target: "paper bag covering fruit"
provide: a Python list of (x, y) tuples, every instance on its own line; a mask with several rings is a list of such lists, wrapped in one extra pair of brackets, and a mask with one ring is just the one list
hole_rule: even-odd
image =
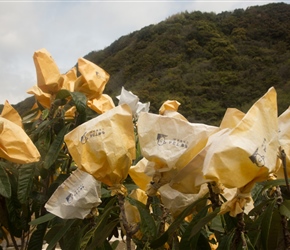
[(284, 172), (282, 158), (283, 160), (282, 151), (283, 151), (285, 159), (286, 169), (286, 171), (289, 178), (290, 174), (290, 107), (282, 113), (278, 118), (278, 122), (279, 132), (278, 134), (279, 142), (280, 149), (279, 156), (277, 159), (277, 172), (275, 173), (278, 179), (284, 179)]
[(67, 134), (64, 139), (69, 151), (78, 167), (92, 175), (98, 180), (109, 186), (114, 187), (120, 185), (127, 176), (130, 167), (135, 156), (135, 141), (131, 110), (128, 105), (124, 104), (125, 105), (118, 106), (95, 118), (79, 126)]
[(15, 163), (19, 163), (22, 164), (36, 162), (40, 160), (40, 155), (37, 149), (29, 137), (22, 128), (18, 125), (0, 116), (0, 157)]
[(124, 104), (125, 103), (129, 105), (132, 111), (133, 115), (133, 117), (137, 119), (139, 115), (140, 112), (148, 112), (149, 110), (150, 102), (145, 103), (141, 103), (139, 100), (139, 97), (134, 94), (130, 91), (128, 91), (123, 87), (122, 86), (121, 92), (122, 93), (118, 96), (115, 97), (119, 100), (118, 105)]
[(208, 189), (206, 185), (203, 185), (199, 192), (196, 194), (185, 194), (178, 191), (170, 187), (169, 184), (166, 184), (161, 187), (160, 187), (159, 191), (161, 198), (161, 200), (164, 205), (170, 212), (174, 219), (175, 218), (184, 210), (184, 209), (195, 201), (201, 198), (206, 195), (207, 192), (208, 194)]
[(203, 171), (205, 178), (213, 180), (219, 181), (225, 186), (229, 188), (242, 188), (254, 179), (260, 177), (261, 181), (266, 180), (269, 172), (275, 170), (278, 145), (278, 126), (276, 91), (272, 87), (267, 93), (254, 104), (239, 123), (233, 128), (221, 135), (219, 139), (212, 142), (205, 158)]
[[(220, 131), (209, 136), (206, 146), (180, 171), (174, 176), (170, 183), (171, 187), (183, 193), (188, 194), (195, 194), (199, 192), (200, 186), (204, 183), (213, 181), (208, 179), (205, 179), (202, 172), (203, 168), (204, 160), (207, 154), (207, 151), (212, 143), (215, 141), (219, 141), (221, 136), (225, 133), (230, 129), (234, 128), (241, 120), (245, 114), (237, 109), (233, 108), (228, 108), (225, 113), (220, 125)], [(216, 183), (217, 186), (221, 183)]]
[(22, 119), (18, 112), (11, 106), (7, 100), (6, 100), (3, 107), (1, 114), (1, 118), (2, 117), (14, 123), (20, 127), (23, 128)]
[(76, 169), (56, 190), (52, 195), (45, 205), (46, 210), (51, 213), (61, 218), (66, 219), (71, 219), (76, 218), (83, 219), (90, 213), (92, 209), (97, 207), (101, 202), (101, 183), (95, 179), (92, 175), (78, 169)]
[(78, 69), (81, 74), (81, 75), (77, 80), (75, 84), (75, 91), (78, 91), (84, 93), (87, 97), (89, 99), (100, 98), (110, 77), (108, 73), (104, 70), (98, 66), (91, 62), (83, 58), (79, 58), (78, 61)]
[(36, 70), (37, 76), (37, 85), (43, 92), (51, 94), (56, 93), (61, 87), (60, 83), (61, 79), (61, 75), (59, 70), (54, 60), (50, 54), (45, 48), (39, 50), (34, 53), (33, 58)]
[(187, 119), (182, 115), (178, 112), (178, 108), (180, 105), (180, 103), (178, 101), (174, 100), (166, 100), (162, 105), (159, 110), (159, 114), (162, 115), (169, 117), (171, 117), (178, 118), (182, 120), (187, 121)]
[(129, 174), (132, 179), (137, 186), (144, 191), (146, 191), (148, 185), (152, 179), (152, 176), (146, 174), (146, 169), (148, 162), (148, 160), (147, 159), (143, 157), (136, 165), (130, 167), (129, 172)]
[[(155, 190), (166, 183), (192, 159), (206, 144), (208, 136), (218, 130), (218, 127), (210, 126), (203, 124), (196, 124), (187, 122), (180, 119), (147, 113), (141, 113), (138, 122), (138, 132), (141, 151), (142, 155), (152, 164), (153, 164), (156, 172), (153, 178), (154, 185), (151, 187)], [(148, 190), (149, 194), (150, 196), (150, 190)], [(154, 195), (154, 190), (153, 191), (152, 195)]]

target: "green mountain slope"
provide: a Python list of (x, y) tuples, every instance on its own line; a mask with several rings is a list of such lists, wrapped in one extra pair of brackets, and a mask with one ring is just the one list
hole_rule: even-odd
[(253, 102), (266, 92), (269, 87), (274, 86), (278, 91), (279, 113), (283, 112), (290, 103), (289, 93), (290, 87), (290, 5), (282, 3), (251, 7), (245, 10), (239, 9), (232, 12), (212, 13), (204, 13), (197, 11), (190, 13), (186, 12), (177, 14), (155, 25), (151, 25), (130, 34), (122, 37), (103, 50), (91, 52), (84, 57), (105, 69), (111, 76), (105, 91), (113, 97), (119, 94), (122, 86), (138, 95), (143, 102), (151, 101), (151, 112), (157, 112), (161, 104), (168, 99), (177, 99), (181, 104), (179, 111), (191, 121), (218, 124), (227, 107), (235, 107), (246, 112)]

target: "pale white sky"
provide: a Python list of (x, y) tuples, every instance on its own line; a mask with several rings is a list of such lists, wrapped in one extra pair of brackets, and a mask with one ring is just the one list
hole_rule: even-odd
[(259, 5), (282, 1), (184, 1), (177, 0), (169, 1), (92, 1), (44, 1), (38, 0), (32, 1), (14, 0), (4, 1), (0, 0), (0, 105), (8, 100), (11, 104), (15, 104), (30, 96), (25, 92), (36, 83), (36, 72), (32, 57), (34, 52), (45, 47), (53, 57), (61, 72), (64, 73), (76, 64), (77, 60), (92, 51), (102, 50), (122, 36), (129, 34), (151, 24), (156, 24), (175, 14), (185, 11), (191, 12), (196, 11), (219, 13), (223, 11), (231, 11), (238, 8), (245, 9), (250, 6)]

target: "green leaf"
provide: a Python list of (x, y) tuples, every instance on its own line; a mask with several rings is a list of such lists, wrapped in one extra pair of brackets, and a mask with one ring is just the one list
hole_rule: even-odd
[(56, 95), (56, 98), (54, 99), (64, 99), (70, 96), (71, 96), (71, 92), (70, 91), (65, 89), (62, 89), (58, 91)]
[(65, 234), (70, 228), (75, 221), (75, 220), (71, 219), (73, 220), (67, 220), (65, 224), (58, 232), (49, 243), (49, 244), (46, 250), (53, 250), (55, 246), (56, 246), (59, 241)]
[(199, 220), (192, 228), (190, 237), (194, 236), (200, 229), (201, 231), (201, 228), (207, 224), (215, 217), (216, 217), (220, 210), (220, 208), (215, 209), (213, 212), (210, 213), (206, 216)]
[(94, 235), (92, 239), (92, 243), (85, 249), (89, 250), (93, 250), (97, 247), (99, 247), (105, 242), (106, 238), (110, 235), (113, 230), (119, 223), (119, 219), (117, 218), (108, 223), (102, 228), (98, 227), (100, 228), (97, 230), (95, 230)]
[(290, 200), (288, 200), (284, 199), (283, 202), (280, 207), (279, 210), (281, 214), (282, 215), (287, 216), (285, 217), (290, 218)]
[(278, 210), (276, 209), (274, 209), (272, 216), (271, 223), (269, 231), (269, 235), (267, 245), (268, 249), (272, 250), (273, 249), (283, 249), (284, 247), (284, 235), (282, 226), (281, 221), (281, 217)]
[(197, 222), (207, 215), (208, 209), (211, 206), (207, 205), (209, 206), (205, 206), (197, 215), (196, 214), (186, 228), (185, 232), (182, 235), (182, 237), (180, 243), (180, 248), (183, 249), (196, 249), (196, 244), (197, 246), (199, 235), (200, 237), (201, 230), (194, 236), (196, 237), (191, 237), (191, 233), (192, 229)]
[(52, 143), (45, 157), (44, 164), (44, 168), (48, 170), (57, 159), (60, 151), (63, 146), (64, 141), (64, 137), (68, 130), (68, 126), (64, 126), (60, 131), (57, 136)]
[(156, 238), (157, 232), (157, 228), (154, 220), (150, 213), (150, 212), (143, 203), (139, 201), (128, 197), (129, 202), (133, 205), (136, 206), (139, 212), (141, 220), (140, 228), (141, 232), (145, 235), (150, 239), (152, 239)]
[(87, 246), (89, 242), (94, 235), (96, 231), (101, 234), (102, 234), (102, 231), (105, 226), (106, 225), (112, 211), (112, 210), (118, 208), (113, 204), (117, 201), (115, 200), (117, 199), (113, 198), (107, 204), (104, 209), (104, 213), (103, 213), (97, 217), (97, 219), (95, 223), (95, 226), (85, 234), (81, 241), (81, 244), (80, 249), (86, 249)]
[(33, 164), (28, 164), (21, 166), (18, 171), (19, 172), (18, 183), (18, 188), (17, 193), (19, 200), (23, 205), (27, 200), (31, 191), (31, 190), (33, 183), (33, 179), (35, 171), (35, 165)]
[(0, 195), (4, 196), (2, 197), (10, 198), (11, 196), (11, 186), (10, 182), (9, 177), (4, 167), (2, 161), (0, 164)]
[(197, 205), (202, 202), (204, 202), (208, 199), (205, 197), (204, 197), (197, 200), (185, 208), (179, 216), (173, 221), (169, 227), (166, 232), (165, 232), (159, 237), (155, 240), (151, 242), (150, 247), (153, 248), (157, 248), (163, 246), (171, 235), (179, 228), (185, 217), (192, 213), (193, 208)]
[(264, 220), (262, 220), (261, 225), (261, 237), (263, 248), (263, 249), (267, 250), (268, 248), (268, 238), (270, 234), (270, 228), (272, 220), (272, 217), (274, 209), (276, 202), (276, 198), (269, 203), (269, 204), (264, 213)]
[(84, 94), (80, 92), (71, 92), (71, 95), (76, 107), (77, 111), (81, 114), (85, 113), (86, 108), (87, 104), (87, 99), (85, 95), (86, 94)]
[(32, 234), (29, 241), (28, 245), (28, 249), (31, 250), (42, 250), (43, 244), (44, 239), (43, 239), (47, 228), (47, 224), (45, 223), (46, 224), (41, 224), (37, 226), (37, 228)]
[(225, 250), (232, 250), (232, 242), (236, 232), (236, 228), (234, 228), (228, 233), (230, 234), (228, 234), (223, 237), (222, 238), (220, 242), (219, 241), (219, 245), (218, 249)]
[(47, 222), (51, 220), (56, 217), (54, 214), (48, 213), (44, 215), (35, 219), (29, 223), (29, 224), (33, 226), (33, 225), (37, 225), (41, 224), (45, 222)]

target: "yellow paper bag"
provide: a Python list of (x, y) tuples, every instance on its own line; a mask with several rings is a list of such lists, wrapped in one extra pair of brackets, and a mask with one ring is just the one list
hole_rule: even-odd
[(22, 119), (18, 112), (11, 106), (7, 100), (6, 100), (4, 104), (4, 105), (3, 109), (1, 113), (1, 117), (2, 117), (16, 124), (22, 128), (23, 128)]
[(174, 100), (167, 100), (167, 101), (163, 103), (159, 110), (159, 114), (169, 117), (177, 118), (186, 121), (188, 121), (185, 117), (178, 112), (177, 111), (180, 104), (180, 103)]
[(222, 134), (218, 140), (213, 141), (208, 150), (204, 160), (203, 173), (206, 179), (210, 179), (222, 183), (225, 187), (232, 188), (242, 188), (254, 179), (259, 180), (266, 180), (269, 172), (275, 170), (278, 145), (278, 126), (276, 91), (272, 86), (268, 92), (253, 105), (237, 126)]
[(76, 68), (74, 67), (66, 73), (61, 75), (61, 79), (60, 80), (62, 88), (63, 89), (70, 90), (68, 91), (72, 92), (74, 91), (75, 83), (76, 79), (77, 81), (77, 75)]
[(245, 115), (243, 112), (237, 109), (233, 108), (228, 108), (221, 122), (220, 127), (221, 129), (228, 128), (233, 128), (237, 126), (237, 125), (242, 119)]
[(101, 98), (96, 99), (88, 100), (87, 104), (89, 108), (90, 108), (99, 114), (105, 113), (106, 111), (110, 110), (115, 107), (114, 103), (112, 99), (109, 95), (103, 94), (99, 97)]
[(39, 87), (35, 85), (28, 90), (27, 91), (28, 94), (32, 94), (34, 95), (36, 100), (39, 102), (42, 107), (46, 108), (50, 108), (51, 102), (51, 94), (43, 92)]
[(203, 185), (199, 192), (196, 194), (185, 194), (178, 191), (170, 187), (169, 184), (166, 184), (161, 187), (160, 187), (159, 191), (161, 198), (162, 202), (166, 208), (170, 211), (173, 218), (176, 218), (187, 206), (206, 195), (207, 192), (208, 194), (208, 189), (206, 185), (207, 184)]
[(161, 172), (168, 171), (172, 169), (181, 170), (206, 144), (208, 137), (219, 129), (218, 127), (195, 123), (191, 123), (178, 119), (144, 112), (140, 114), (138, 122), (138, 132), (140, 145), (142, 154), (146, 159), (155, 164), (155, 169)]
[(203, 169), (204, 161), (208, 150), (210, 146), (214, 141), (219, 140), (221, 136), (229, 130), (227, 129), (223, 129), (209, 136), (206, 146), (195, 156), (191, 160), (188, 164), (175, 175), (170, 182), (170, 186), (175, 189), (185, 194), (197, 194), (200, 190), (200, 186), (205, 183), (214, 181), (213, 179), (209, 179), (204, 178)]
[(43, 92), (51, 94), (56, 93), (61, 87), (59, 83), (61, 74), (54, 60), (50, 54), (45, 48), (39, 50), (34, 53), (33, 58), (36, 70), (37, 76), (37, 84), (38, 86)]
[(75, 91), (78, 91), (84, 93), (90, 101), (91, 100), (97, 98), (97, 100), (101, 96), (110, 76), (109, 75), (106, 71), (101, 68), (93, 63), (81, 57), (78, 61), (78, 69), (81, 74), (81, 76), (76, 80), (75, 85)]
[(67, 134), (64, 139), (69, 151), (77, 165), (80, 169), (85, 171), (94, 176), (98, 180), (109, 186), (119, 185), (127, 177), (129, 169), (135, 156), (135, 141), (131, 110), (128, 105), (122, 105), (114, 108), (97, 117), (86, 122), (76, 128)]
[(179, 106), (180, 106), (180, 103), (178, 101), (174, 100), (167, 100), (167, 101), (163, 103), (159, 110), (159, 114), (164, 115), (165, 112), (168, 111), (177, 111)]
[[(286, 166), (288, 178), (290, 175), (290, 107), (288, 107), (288, 109), (281, 114), (278, 118), (279, 133), (278, 133), (280, 149), (284, 151), (286, 159)], [(284, 179), (284, 172), (281, 158), (277, 159), (277, 171), (276, 175), (278, 179)]]
[(14, 123), (0, 116), (0, 157), (8, 160), (12, 162), (22, 164), (36, 162), (40, 160), (40, 155), (37, 149), (31, 140), (28, 136), (23, 129)]
[(152, 176), (147, 175), (146, 172), (146, 167), (148, 163), (148, 161), (147, 159), (143, 157), (135, 166), (131, 166), (129, 170), (129, 174), (132, 179), (137, 186), (144, 191), (146, 191), (148, 185), (152, 179)]

